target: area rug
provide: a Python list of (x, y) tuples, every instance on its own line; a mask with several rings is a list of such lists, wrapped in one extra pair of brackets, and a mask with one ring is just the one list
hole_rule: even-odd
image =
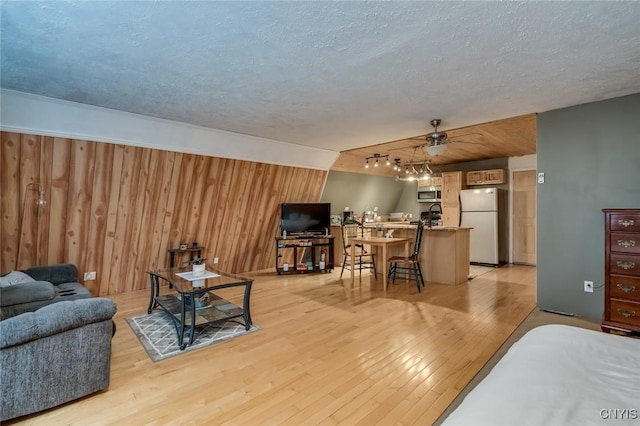
[(199, 332), (191, 346), (187, 346), (183, 351), (179, 349), (178, 340), (176, 329), (172, 321), (165, 312), (158, 311), (148, 314), (125, 318), (151, 359), (155, 362), (241, 336), (259, 330), (260, 326), (253, 324), (249, 330), (245, 330), (244, 326), (232, 321), (216, 324), (211, 324), (198, 328)]
[(434, 423), (435, 426), (439, 425), (461, 404), (464, 399), (489, 373), (498, 362), (506, 353), (511, 346), (529, 331), (539, 326), (549, 324), (562, 324), (594, 330), (600, 330), (599, 323), (594, 321), (576, 317), (560, 315), (543, 311), (535, 307), (532, 311), (513, 332), (497, 351), (467, 385)]

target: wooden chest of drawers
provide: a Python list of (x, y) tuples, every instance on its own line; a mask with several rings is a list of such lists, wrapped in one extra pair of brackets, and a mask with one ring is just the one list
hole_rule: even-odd
[(602, 329), (606, 331), (640, 332), (640, 209), (604, 209), (605, 217), (605, 308)]

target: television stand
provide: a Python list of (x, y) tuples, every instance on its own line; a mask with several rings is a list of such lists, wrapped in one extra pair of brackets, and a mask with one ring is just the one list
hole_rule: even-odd
[(300, 235), (295, 235), (284, 237), (281, 236), (275, 237), (276, 243), (276, 271), (278, 275), (285, 274), (308, 273), (317, 273), (330, 272), (334, 267), (334, 237), (331, 235), (307, 235), (304, 236)]

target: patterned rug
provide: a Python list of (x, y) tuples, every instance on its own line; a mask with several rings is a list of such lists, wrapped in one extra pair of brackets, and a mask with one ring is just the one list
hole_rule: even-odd
[(172, 321), (166, 313), (161, 311), (157, 311), (149, 314), (126, 318), (128, 323), (152, 360), (155, 362), (240, 336), (259, 330), (261, 328), (254, 323), (248, 332), (244, 326), (231, 321), (200, 327), (192, 345), (187, 347), (183, 350), (179, 349), (176, 329)]

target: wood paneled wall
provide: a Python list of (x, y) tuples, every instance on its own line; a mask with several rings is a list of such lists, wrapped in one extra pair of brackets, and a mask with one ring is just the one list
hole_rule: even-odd
[[(97, 271), (97, 280), (84, 283), (96, 295), (118, 294), (145, 288), (148, 282), (145, 272), (150, 269), (168, 266), (168, 248), (195, 241), (206, 247), (204, 255), (207, 259), (220, 258), (220, 269), (240, 273), (274, 266), (275, 248), (274, 237), (278, 231), (280, 218), (279, 207), (280, 202), (314, 202), (319, 200), (327, 175), (325, 171), (179, 153), (115, 144), (2, 132), (0, 155), (0, 238), (1, 242), (0, 273), (42, 264), (73, 263), (78, 266), (81, 281), (84, 271)], [(47, 203), (44, 207), (37, 207), (38, 188), (30, 183), (41, 183)]]

